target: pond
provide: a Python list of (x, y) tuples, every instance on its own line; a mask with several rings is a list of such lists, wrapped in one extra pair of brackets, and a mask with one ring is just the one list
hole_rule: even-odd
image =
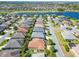
[(49, 14), (50, 15), (54, 14), (58, 15), (62, 15), (73, 18), (78, 19), (79, 19), (79, 12), (19, 12), (21, 13), (16, 13), (16, 15), (21, 15), (25, 14), (28, 15), (32, 15), (36, 14), (41, 15)]

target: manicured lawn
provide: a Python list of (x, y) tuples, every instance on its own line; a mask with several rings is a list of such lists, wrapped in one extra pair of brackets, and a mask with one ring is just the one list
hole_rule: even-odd
[(8, 39), (4, 40), (3, 42), (1, 42), (0, 46), (1, 46), (5, 45), (8, 41)]
[(65, 46), (68, 46), (68, 42), (65, 41), (62, 36), (60, 32), (60, 31), (55, 28), (55, 33), (60, 45), (63, 52), (64, 52), (65, 56), (69, 57), (67, 56), (73, 57), (74, 55), (70, 50), (68, 53)]

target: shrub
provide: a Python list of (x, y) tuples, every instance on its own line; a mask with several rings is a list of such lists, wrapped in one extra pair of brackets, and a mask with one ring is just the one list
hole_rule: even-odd
[(0, 32), (0, 35), (4, 35), (6, 33), (4, 32)]
[(65, 48), (67, 52), (69, 52), (69, 48), (68, 45), (64, 45)]
[(50, 45), (55, 45), (54, 41), (53, 43), (51, 39), (49, 39), (48, 41), (47, 39), (47, 44)]

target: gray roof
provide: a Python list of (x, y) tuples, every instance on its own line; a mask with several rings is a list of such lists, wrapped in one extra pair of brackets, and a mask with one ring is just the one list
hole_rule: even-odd
[(32, 38), (38, 38), (45, 39), (45, 37), (43, 33), (39, 32), (33, 32), (32, 34)]
[(77, 38), (72, 34), (72, 33), (68, 31), (65, 31), (61, 33), (64, 39), (68, 40), (72, 40)]
[(19, 51), (19, 49), (14, 49), (10, 50), (4, 50), (0, 51), (0, 57), (19, 57), (20, 56)]
[(16, 40), (11, 40), (6, 44), (6, 46), (2, 48), (4, 49), (12, 49), (10, 48), (14, 49), (18, 49), (21, 48), (21, 44)]
[(16, 32), (12, 37), (12, 39), (24, 39), (25, 38), (24, 34), (20, 32)]
[(29, 21), (25, 22), (24, 20), (23, 24), (26, 24), (31, 25), (32, 23), (32, 21)]
[(6, 27), (4, 26), (0, 26), (0, 32), (4, 31)]
[(40, 27), (34, 27), (33, 32), (40, 32), (44, 33), (44, 28)]
[(9, 41), (17, 40), (15, 41), (17, 41), (22, 45), (24, 41), (24, 39), (10, 39)]
[(23, 26), (29, 28), (31, 26), (27, 24), (22, 24)]

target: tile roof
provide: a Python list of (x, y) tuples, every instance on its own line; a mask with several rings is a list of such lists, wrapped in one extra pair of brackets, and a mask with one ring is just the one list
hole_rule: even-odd
[(19, 28), (18, 28), (17, 32), (20, 32), (24, 33), (28, 32), (28, 29), (26, 29), (21, 27)]
[(44, 25), (42, 24), (35, 24), (35, 27), (40, 27), (44, 28)]
[(45, 48), (45, 42), (43, 40), (35, 39), (37, 40), (33, 40), (29, 42), (28, 47), (28, 48), (32, 48), (42, 50)]

